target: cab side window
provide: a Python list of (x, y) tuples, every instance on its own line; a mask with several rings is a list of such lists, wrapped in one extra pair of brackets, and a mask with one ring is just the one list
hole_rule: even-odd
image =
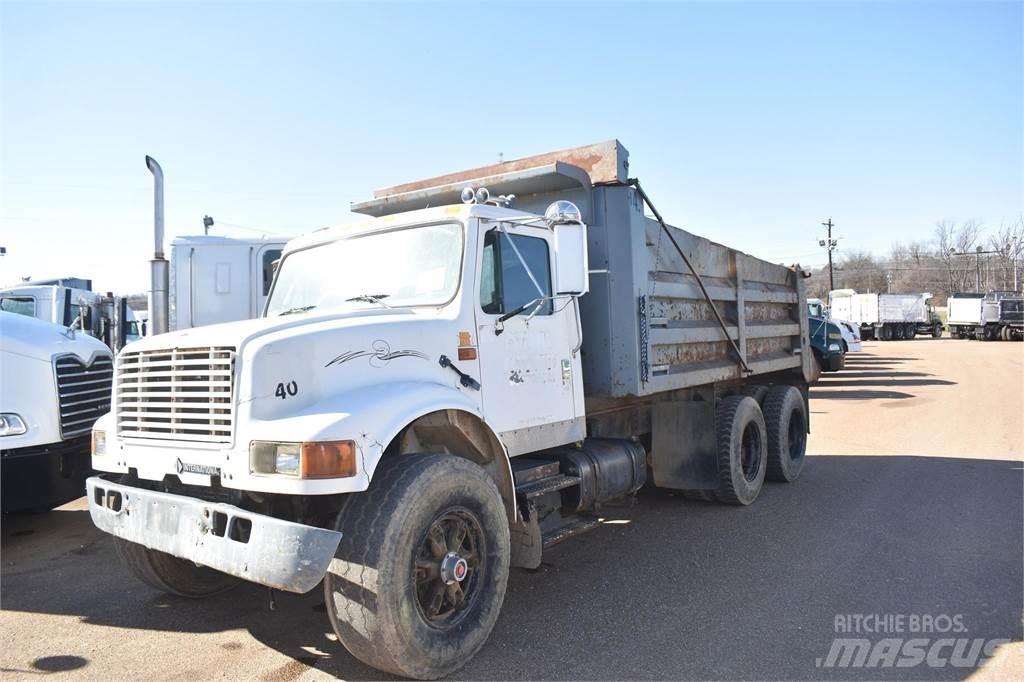
[(547, 242), (543, 239), (521, 235), (512, 235), (496, 230), (486, 232), (482, 256), (480, 299), (483, 312), (490, 314), (505, 314), (542, 297), (549, 298), (540, 305), (537, 315), (548, 315), (552, 314), (550, 260)]
[(270, 290), (274, 273), (274, 262), (280, 259), (282, 253), (282, 249), (269, 249), (263, 253), (262, 262), (262, 295), (267, 296)]

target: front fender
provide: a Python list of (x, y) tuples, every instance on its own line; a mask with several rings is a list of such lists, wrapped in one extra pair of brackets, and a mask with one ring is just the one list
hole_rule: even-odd
[[(377, 384), (330, 396), (286, 417), (280, 417), (270, 420), (251, 420), (245, 427), (242, 446), (253, 440), (297, 442), (303, 441), (350, 440), (355, 441), (359, 460), (357, 477), (342, 479), (303, 480), (249, 475), (246, 484), (236, 478), (231, 487), (290, 493), (329, 494), (366, 490), (385, 448), (404, 427), (421, 416), (441, 410), (461, 410), (482, 419), (478, 396), (469, 390), (435, 383), (409, 381)], [(271, 487), (266, 486), (271, 480), (275, 484)]]

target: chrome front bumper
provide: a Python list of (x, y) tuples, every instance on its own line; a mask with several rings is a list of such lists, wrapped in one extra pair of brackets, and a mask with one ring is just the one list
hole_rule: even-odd
[(184, 496), (146, 490), (113, 483), (97, 476), (86, 480), (90, 514), (93, 522), (98, 528), (115, 536), (250, 581), (285, 591), (304, 593), (315, 587), (324, 576), (334, 556), (341, 538), (340, 532), (304, 525), (250, 512), (228, 504), (212, 503)]

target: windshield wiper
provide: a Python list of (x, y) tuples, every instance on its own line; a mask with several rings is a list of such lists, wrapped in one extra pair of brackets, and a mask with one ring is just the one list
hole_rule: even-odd
[(378, 304), (386, 308), (392, 307), (384, 303), (382, 299), (389, 297), (391, 294), (362, 294), (346, 299), (346, 302), (365, 302)]
[(282, 316), (299, 313), (305, 312), (312, 309), (316, 307), (316, 305), (308, 305), (304, 306), (300, 306), (291, 308), (282, 312), (277, 315)]

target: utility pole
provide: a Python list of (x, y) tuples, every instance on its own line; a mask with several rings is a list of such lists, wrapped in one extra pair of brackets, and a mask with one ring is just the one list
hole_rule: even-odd
[[(975, 251), (976, 259), (976, 293), (982, 293), (981, 282), (981, 255), (997, 255), (1002, 252), (989, 250), (983, 250), (983, 247), (977, 246)], [(971, 255), (970, 252), (959, 252), (954, 248), (950, 248), (949, 255), (956, 256), (962, 256)]]
[(828, 222), (820, 223), (827, 228), (827, 238), (823, 240), (819, 240), (819, 246), (826, 248), (828, 255), (829, 281), (830, 284), (829, 289), (830, 292), (834, 290), (833, 258), (832, 254), (838, 243), (838, 240), (832, 238), (832, 230), (834, 224), (829, 216)]

